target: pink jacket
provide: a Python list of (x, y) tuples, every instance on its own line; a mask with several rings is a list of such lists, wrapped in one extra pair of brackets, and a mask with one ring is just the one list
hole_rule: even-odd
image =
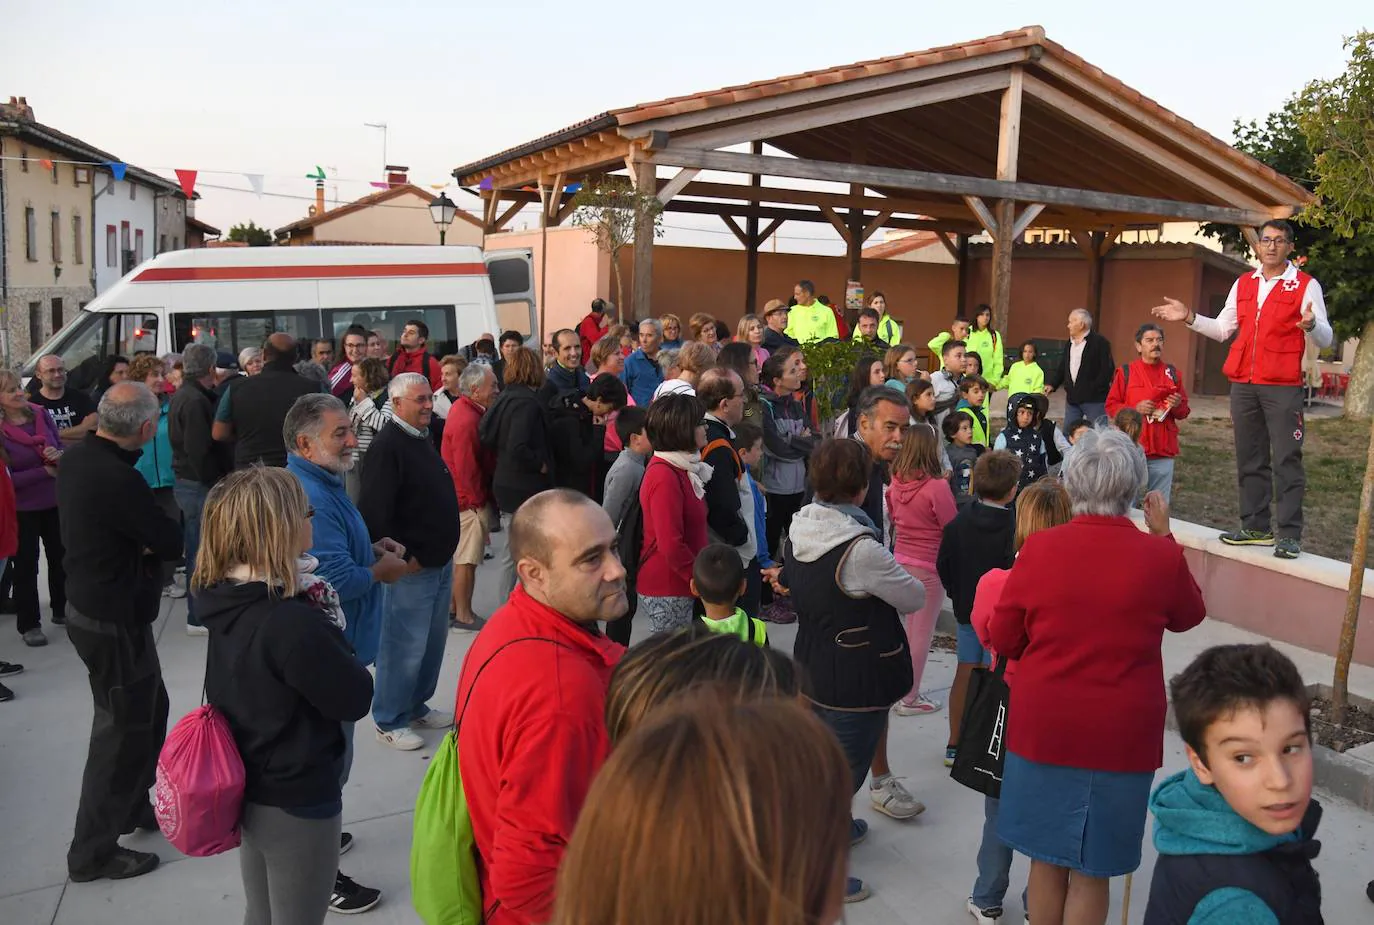
[(956, 516), (956, 506), (949, 483), (945, 478), (927, 477), (905, 481), (894, 479), (886, 491), (888, 513), (892, 521), (895, 539), (894, 556), (900, 563), (918, 565), (934, 572), (943, 529)]

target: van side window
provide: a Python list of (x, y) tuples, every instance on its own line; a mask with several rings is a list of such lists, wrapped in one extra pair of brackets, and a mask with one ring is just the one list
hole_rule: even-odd
[(69, 374), (68, 385), (74, 389), (87, 390), (95, 387), (100, 367), (107, 356), (116, 355), (130, 356), (156, 350), (158, 319), (157, 314), (140, 312), (122, 313), (87, 312), (83, 310), (48, 346), (37, 351), (26, 366), (26, 374), (30, 374), (38, 356), (52, 354), (62, 357)]
[(207, 344), (218, 351), (232, 353), (235, 357), (246, 347), (260, 348), (269, 335), (280, 332), (289, 334), (297, 340), (302, 356), (308, 354), (309, 340), (319, 336), (319, 313), (313, 309), (279, 311), (237, 312), (222, 314), (206, 314), (179, 312), (172, 315), (172, 344), (178, 353), (191, 343)]
[(326, 334), (336, 342), (336, 353), (340, 352), (338, 344), (347, 328), (354, 323), (361, 324), (370, 331), (379, 331), (385, 339), (392, 354), (399, 348), (399, 338), (407, 322), (414, 320), (422, 321), (428, 328), (430, 334), (425, 350), (436, 359), (458, 352), (460, 347), (475, 340), (483, 331), (484, 325), (476, 311), (476, 305), (468, 325), (463, 328), (463, 339), (459, 338), (455, 306), (430, 306), (330, 309), (323, 310)]

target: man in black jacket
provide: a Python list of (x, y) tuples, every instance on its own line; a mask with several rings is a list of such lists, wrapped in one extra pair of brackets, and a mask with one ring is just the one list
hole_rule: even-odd
[(590, 384), (590, 380), (582, 365), (581, 358), (581, 343), (578, 333), (570, 329), (562, 329), (555, 332), (551, 340), (556, 353), (555, 363), (548, 368), (545, 381), (539, 392), (540, 402), (546, 407), (558, 393), (571, 390), (577, 390), (585, 393)]
[(1061, 357), (1057, 370), (1048, 376), (1044, 391), (1047, 396), (1062, 385), (1066, 390), (1066, 408), (1063, 421), (1065, 433), (1079, 418), (1085, 418), (1093, 425), (1106, 414), (1106, 401), (1116, 369), (1110, 343), (1106, 338), (1092, 331), (1092, 315), (1080, 307), (1069, 314), (1067, 325), (1069, 336), (1069, 343)]
[(150, 830), (158, 828), (148, 796), (166, 729), (169, 705), (152, 630), (161, 599), (162, 564), (182, 555), (182, 527), (159, 507), (145, 479), (133, 468), (142, 447), (155, 436), (160, 403), (143, 383), (125, 382), (112, 385), (100, 399), (97, 430), (65, 453), (60, 463), (57, 490), (60, 523), (66, 550), (67, 629), (72, 645), (87, 667), (94, 700), (94, 719), (73, 838), (67, 860), (71, 879), (79, 883), (101, 878), (122, 879), (146, 874), (158, 865), (158, 855), (121, 848), (116, 839), (138, 828)]
[(731, 369), (718, 367), (704, 373), (696, 386), (697, 396), (706, 408), (705, 419), (707, 445), (703, 448), (702, 459), (713, 468), (705, 490), (708, 536), (712, 542), (719, 542), (736, 548), (745, 566), (747, 587), (740, 605), (750, 617), (757, 617), (760, 606), (761, 583), (756, 555), (757, 549), (749, 527), (754, 515), (752, 489), (742, 481), (743, 468), (735, 443), (734, 429), (744, 417), (744, 384), (738, 373)]
[(387, 594), (378, 653), (373, 713), (378, 741), (400, 750), (416, 750), (425, 744), (413, 728), (443, 729), (452, 724), (453, 714), (430, 708), (427, 701), (436, 691), (449, 624), (453, 559), (460, 536), (460, 512), (452, 476), (428, 434), (434, 397), (425, 376), (404, 372), (391, 380), (388, 387), (394, 417), (377, 434), (363, 460), (358, 506), (374, 542), (390, 537), (405, 547), (408, 570), (392, 584)]
[[(204, 344), (191, 344), (183, 352), (183, 382), (171, 399), (169, 409), (169, 439), (172, 449), (172, 467), (175, 478), (173, 493), (183, 518), (186, 567), (188, 576), (194, 573), (196, 555), (199, 545), (201, 514), (209, 491), (229, 470), (228, 447), (214, 440), (212, 435), (216, 398), (215, 350)], [(195, 616), (193, 597), (187, 596), (187, 631), (189, 635), (205, 635), (206, 631)]]
[(322, 391), (319, 383), (298, 374), (294, 368), (297, 352), (296, 341), (289, 334), (275, 333), (263, 345), (263, 369), (258, 375), (234, 379), (217, 407), (212, 436), (219, 442), (234, 442), (234, 468), (239, 469), (261, 462), (267, 465), (285, 468), (287, 452), (282, 438), (282, 427), (287, 413), (300, 396)]

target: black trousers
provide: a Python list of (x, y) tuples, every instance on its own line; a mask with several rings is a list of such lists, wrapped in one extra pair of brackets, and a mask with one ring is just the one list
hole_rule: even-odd
[(1238, 475), (1241, 521), (1244, 528), (1263, 533), (1271, 532), (1271, 506), (1276, 508), (1277, 529), (1273, 531), (1280, 538), (1301, 538), (1303, 523), (1303, 501), (1305, 492), (1303, 390), (1300, 386), (1260, 385), (1233, 383), (1230, 397)]
[(13, 591), (17, 615), (16, 628), (21, 634), (29, 630), (39, 628), (41, 621), (38, 586), (40, 541), (46, 554), (48, 587), (53, 614), (62, 614), (65, 610), (65, 573), (63, 567), (64, 548), (60, 532), (58, 507), (34, 511), (18, 511), (18, 548), (14, 558)]
[(67, 608), (69, 640), (87, 667), (94, 704), (94, 715), (73, 839), (68, 855), (69, 871), (76, 872), (98, 867), (114, 854), (119, 836), (132, 828), (146, 814), (157, 761), (166, 733), (169, 706), (151, 625), (134, 627), (97, 621)]
[(781, 535), (789, 525), (794, 515), (801, 509), (805, 497), (805, 493), (787, 494), (769, 493), (767, 497), (767, 508), (765, 520), (765, 532), (768, 543), (769, 553), (775, 562), (782, 562)]

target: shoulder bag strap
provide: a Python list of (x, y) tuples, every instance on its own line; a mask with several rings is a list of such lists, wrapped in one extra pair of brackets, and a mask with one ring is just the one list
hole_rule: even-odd
[[(540, 641), (564, 648), (572, 648), (562, 643), (545, 637), (530, 636), (516, 638), (503, 644), (484, 660), (477, 670), (460, 710), (456, 700), (455, 709), (454, 730), (457, 731), (461, 724), (461, 719), (466, 710), (481, 674), (490, 663), (506, 648), (519, 642), (532, 641)], [(461, 691), (461, 673), (458, 686)]]

